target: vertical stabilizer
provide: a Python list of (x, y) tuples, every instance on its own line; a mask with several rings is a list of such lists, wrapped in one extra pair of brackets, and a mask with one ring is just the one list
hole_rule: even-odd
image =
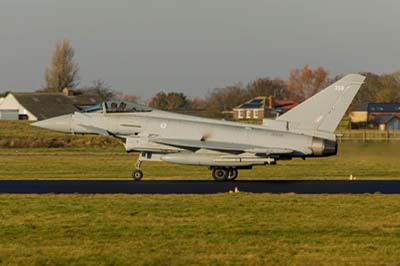
[(362, 84), (365, 78), (364, 76), (357, 74), (349, 74), (316, 94), (302, 103), (276, 119), (283, 121), (288, 121), (291, 128), (310, 130), (315, 130), (329, 132), (334, 132), (342, 118)]

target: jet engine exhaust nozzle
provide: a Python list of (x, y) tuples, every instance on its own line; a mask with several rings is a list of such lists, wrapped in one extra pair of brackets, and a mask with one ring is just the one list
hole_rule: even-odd
[(313, 153), (313, 156), (319, 157), (332, 156), (337, 154), (337, 141), (334, 141), (315, 137), (312, 140), (311, 149)]

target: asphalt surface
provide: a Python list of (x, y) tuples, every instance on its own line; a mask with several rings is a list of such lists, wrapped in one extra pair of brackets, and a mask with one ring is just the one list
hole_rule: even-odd
[(27, 194), (45, 194), (49, 193), (62, 194), (69, 194), (73, 193), (82, 194), (187, 194), (203, 194), (222, 193), (237, 190), (241, 192), (266, 193), (287, 193), (310, 194), (351, 194), (369, 193), (400, 194), (400, 180), (388, 180), (348, 181), (341, 180), (329, 181), (309, 180), (311, 181), (244, 181), (226, 182), (204, 181), (142, 181), (138, 182), (130, 181), (98, 180), (2, 180), (0, 183), (0, 193)]

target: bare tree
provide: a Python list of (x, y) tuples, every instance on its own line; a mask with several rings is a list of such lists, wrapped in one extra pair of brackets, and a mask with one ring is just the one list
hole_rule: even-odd
[(99, 96), (103, 101), (107, 101), (115, 98), (117, 94), (111, 87), (110, 85), (101, 79), (96, 79), (98, 80), (94, 80), (90, 86), (83, 87), (80, 91), (83, 94), (94, 94)]
[(77, 63), (73, 60), (74, 54), (74, 50), (71, 46), (69, 40), (65, 39), (64, 40), (57, 42), (52, 58), (50, 66), (46, 68), (45, 74), (45, 78), (46, 86), (42, 91), (53, 92), (61, 92), (65, 88), (76, 88), (79, 83), (79, 67)]
[(163, 110), (175, 110), (184, 109), (188, 106), (188, 102), (187, 98), (183, 93), (179, 92), (170, 92), (168, 93), (160, 92), (155, 95), (149, 100), (149, 106), (155, 108)]
[(287, 92), (289, 98), (300, 102), (310, 97), (322, 89), (329, 84), (329, 80), (328, 73), (324, 68), (320, 67), (314, 70), (312, 70), (307, 64), (301, 69), (292, 69), (290, 72), (290, 76), (288, 81)]
[(131, 102), (138, 102), (140, 101), (140, 97), (135, 95), (123, 94), (117, 96), (119, 100)]
[(163, 92), (159, 92), (151, 98), (149, 100), (148, 104), (150, 107), (159, 109), (163, 110), (167, 110), (168, 102), (167, 98), (167, 94)]
[(208, 93), (207, 98), (206, 96), (207, 107), (210, 112), (210, 116), (217, 117), (221, 117), (223, 116), (222, 112), (231, 110), (238, 105), (250, 99), (249, 93), (246, 90), (241, 83), (236, 83), (236, 84), (222, 88), (217, 88)]
[(193, 97), (195, 98), (189, 98), (187, 99), (188, 103), (187, 105), (189, 109), (194, 110), (205, 110), (207, 107), (207, 103), (205, 99), (197, 97)]
[(280, 79), (271, 79), (267, 77), (265, 78), (259, 78), (249, 83), (246, 87), (247, 92), (250, 98), (252, 98), (260, 96), (272, 96), (278, 99), (283, 99), (287, 98), (286, 95), (286, 86), (287, 88), (286, 82)]

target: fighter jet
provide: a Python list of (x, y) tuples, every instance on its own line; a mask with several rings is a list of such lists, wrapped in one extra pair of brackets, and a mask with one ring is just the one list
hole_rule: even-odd
[(280, 160), (288, 160), (295, 158), (323, 157), (336, 155), (338, 147), (335, 130), (366, 77), (356, 74), (349, 74), (282, 115), (276, 119), (264, 119), (261, 125), (246, 124), (235, 122), (203, 118), (157, 110), (136, 103), (121, 101), (108, 101), (78, 112), (33, 123), (34, 126), (64, 132), (76, 134), (95, 134), (112, 136), (121, 140), (127, 152), (140, 152), (132, 176), (134, 180), (139, 181), (143, 176), (141, 165), (143, 161), (161, 161), (178, 164), (207, 166), (212, 172), (212, 177), (217, 181), (226, 181), (235, 180), (238, 175), (238, 170), (251, 168), (256, 165), (271, 165)]

